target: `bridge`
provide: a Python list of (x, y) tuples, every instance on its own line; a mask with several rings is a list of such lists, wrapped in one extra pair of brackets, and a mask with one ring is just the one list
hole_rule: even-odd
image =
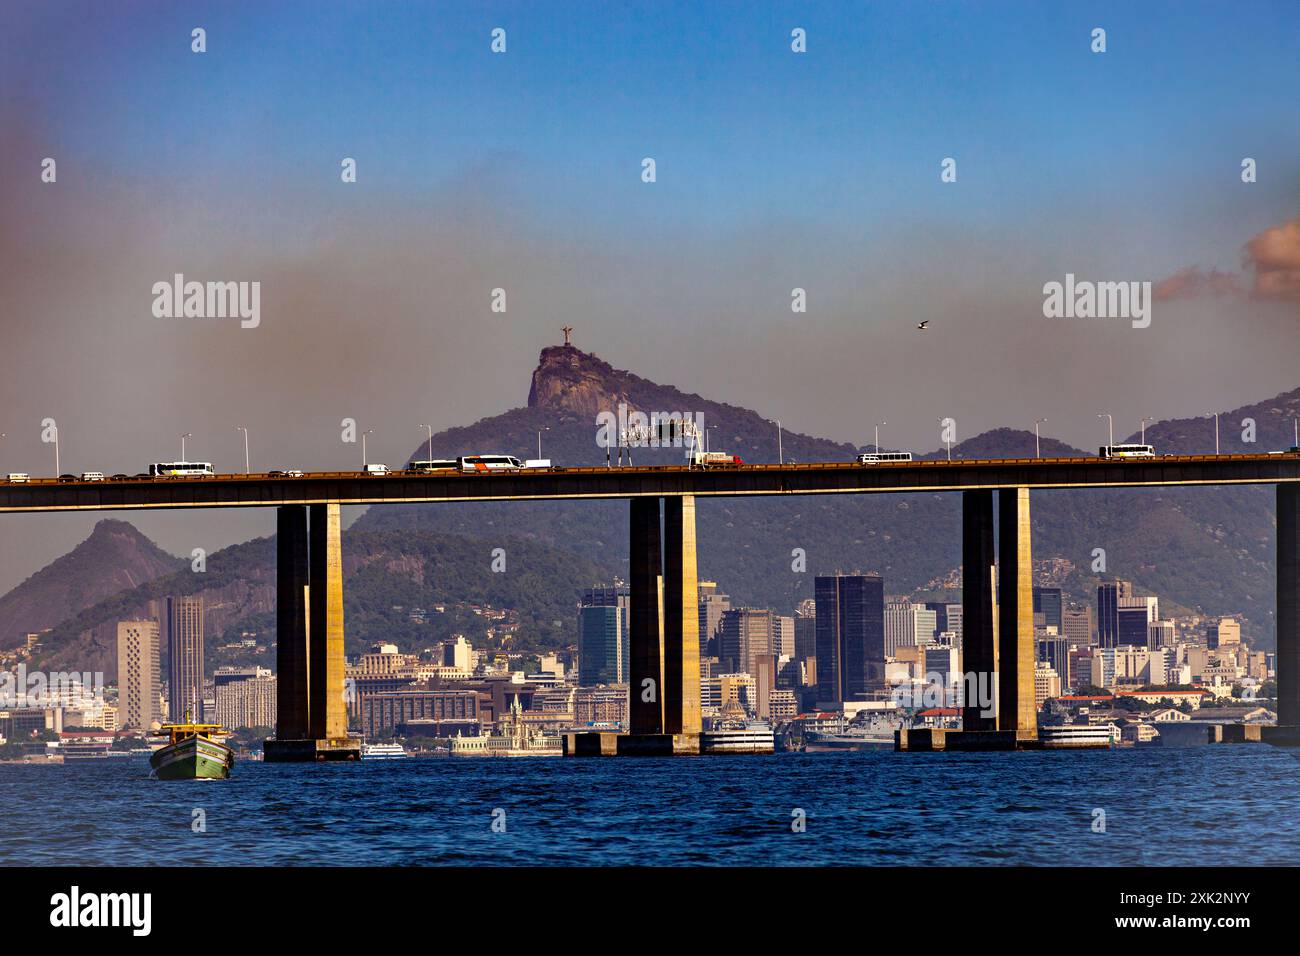
[(0, 484), (0, 513), (251, 507), (277, 507), (277, 736), (265, 744), (266, 760), (299, 761), (357, 759), (360, 745), (348, 735), (343, 693), (344, 639), (340, 512), (343, 505), (472, 501), (630, 499), (629, 734), (579, 733), (565, 739), (570, 754), (698, 754), (701, 729), (695, 508), (697, 498), (789, 495), (962, 492), (963, 670), (990, 678), (998, 703), (991, 714), (972, 701), (963, 711), (963, 729), (949, 744), (1008, 749), (1032, 747), (1036, 741), (1030, 490), (1259, 484), (1276, 485), (1278, 727), (1265, 729), (1275, 742), (1300, 744), (1300, 454), (1272, 453), (1255, 455), (1165, 456), (1144, 459), (1058, 458), (757, 465), (548, 468), (481, 474), (400, 472), (376, 477), (352, 472), (83, 481), (50, 479)]

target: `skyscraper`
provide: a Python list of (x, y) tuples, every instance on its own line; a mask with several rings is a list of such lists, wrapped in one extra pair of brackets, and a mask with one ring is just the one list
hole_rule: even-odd
[(1117, 646), (1129, 646), (1145, 648), (1149, 646), (1150, 624), (1159, 619), (1158, 606), (1158, 599), (1154, 597), (1130, 597), (1119, 598), (1117, 613), (1118, 621)]
[(117, 626), (117, 665), (119, 727), (148, 731), (154, 722), (161, 720), (159, 701), (160, 681), (159, 623), (153, 620), (121, 621)]
[(699, 639), (702, 653), (708, 656), (721, 656), (718, 644), (718, 630), (723, 613), (731, 607), (728, 595), (720, 592), (716, 582), (708, 581), (698, 581), (699, 609)]
[(204, 603), (202, 595), (167, 598), (169, 674), (168, 701), (168, 718), (174, 722), (184, 721), (187, 717), (196, 721), (204, 720), (203, 699), (204, 667)]
[(630, 589), (625, 585), (589, 587), (582, 593), (579, 617), (579, 685), (584, 686), (626, 683), (628, 679), (629, 657), (629, 613)]
[(1032, 588), (1033, 613), (1038, 614), (1042, 613), (1044, 626), (1056, 627), (1058, 634), (1064, 634), (1062, 589), (1057, 587), (1040, 587), (1036, 586)]
[(761, 655), (773, 655), (777, 653), (774, 645), (775, 631), (773, 611), (765, 609), (731, 608), (723, 613), (719, 629), (720, 657), (724, 668), (737, 673), (757, 674), (757, 658)]
[(1120, 599), (1132, 596), (1132, 584), (1126, 581), (1117, 580), (1100, 584), (1097, 590), (1097, 621), (1099, 646), (1105, 648), (1118, 646), (1119, 638), (1119, 613)]
[(892, 657), (900, 647), (908, 646), (923, 647), (933, 643), (936, 631), (936, 612), (923, 605), (904, 601), (885, 605), (883, 622), (884, 630), (884, 652), (886, 657)]
[(580, 609), (578, 643), (579, 667), (579, 685), (584, 686), (627, 683), (627, 662), (624, 639), (626, 628), (624, 609), (618, 606), (588, 606)]
[(829, 705), (865, 698), (870, 690), (881, 683), (884, 677), (884, 599), (883, 580), (878, 576), (838, 575), (815, 578), (817, 684), (817, 700)]

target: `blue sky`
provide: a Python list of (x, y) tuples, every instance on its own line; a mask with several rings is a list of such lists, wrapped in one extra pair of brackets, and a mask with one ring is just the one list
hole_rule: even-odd
[[(1256, 235), (1300, 215), (1300, 3), (531, 3), (25, 2), (6, 3), (0, 53), (0, 298), (7, 347), (0, 355), (0, 468), (38, 471), (46, 456), (35, 422), (57, 416), (71, 466), (133, 472), (193, 431), (196, 451), (227, 467), (243, 456), (233, 424), (252, 421), (258, 440), (304, 468), (347, 466), (355, 456), (334, 438), (341, 415), (377, 422), (377, 454), (397, 461), (419, 436), (412, 421), (452, 427), (523, 404), (538, 350), (573, 324), (576, 344), (649, 378), (779, 417), (792, 430), (861, 443), (866, 421), (889, 420), (892, 444), (924, 451), (939, 447), (935, 419), (959, 413), (959, 438), (1047, 416), (1051, 434), (1082, 448), (1097, 444), (1097, 411), (1128, 422), (1232, 408), (1296, 386), (1296, 303), (1238, 297), (1164, 302), (1146, 333), (1119, 324), (1051, 323), (1042, 316), (1042, 284), (1066, 275), (1157, 282), (1189, 266), (1230, 271), (1250, 288), (1241, 250)], [(180, 271), (197, 278), (261, 280), (265, 316), (260, 330), (160, 323), (150, 315), (151, 285)], [(144, 518), (140, 527), (187, 553), (200, 526), (210, 547), (268, 530), (263, 515), (203, 525), (206, 516)], [(86, 531), (71, 519), (0, 556), (0, 588), (43, 563)], [(486, 311), (494, 287), (510, 290), (508, 315)], [(43, 157), (59, 160), (58, 185), (39, 182)], [(809, 313), (791, 315), (791, 288), (807, 289)], [(1258, 160), (1259, 182), (1240, 182), (1242, 157)], [(340, 183), (341, 158), (358, 160), (358, 182)], [(208, 52), (190, 52), (190, 29), (206, 28)], [(492, 28), (507, 30), (507, 54), (490, 53)], [(939, 182), (944, 157), (958, 160), (958, 182)], [(790, 52), (792, 28), (807, 30), (807, 54)], [(1107, 30), (1107, 52), (1090, 52), (1092, 28)], [(645, 156), (657, 160), (657, 183), (640, 182)]]

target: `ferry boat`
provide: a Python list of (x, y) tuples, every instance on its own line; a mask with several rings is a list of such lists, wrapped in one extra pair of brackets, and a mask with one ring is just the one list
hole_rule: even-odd
[(723, 726), (716, 730), (702, 732), (700, 736), (700, 753), (705, 754), (732, 753), (769, 754), (775, 753), (775, 737), (773, 729), (768, 723), (759, 721), (746, 723), (742, 726)]
[(156, 777), (161, 780), (192, 779), (224, 779), (229, 777), (234, 760), (234, 751), (215, 738), (228, 735), (219, 724), (191, 723), (188, 719), (182, 723), (162, 724), (156, 735), (169, 737), (168, 741), (150, 755), (150, 763)]
[(1063, 725), (1044, 725), (1038, 729), (1038, 735), (1041, 746), (1045, 749), (1106, 749), (1118, 743), (1119, 729), (1111, 724), (1098, 724), (1084, 725), (1067, 724)]
[(361, 760), (380, 760), (403, 759), (411, 757), (398, 743), (363, 743), (361, 749)]

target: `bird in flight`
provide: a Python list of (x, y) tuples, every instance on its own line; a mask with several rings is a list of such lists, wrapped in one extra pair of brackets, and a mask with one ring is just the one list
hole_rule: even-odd
[(916, 326), (917, 330), (924, 331), (928, 330), (929, 320), (923, 320)]

